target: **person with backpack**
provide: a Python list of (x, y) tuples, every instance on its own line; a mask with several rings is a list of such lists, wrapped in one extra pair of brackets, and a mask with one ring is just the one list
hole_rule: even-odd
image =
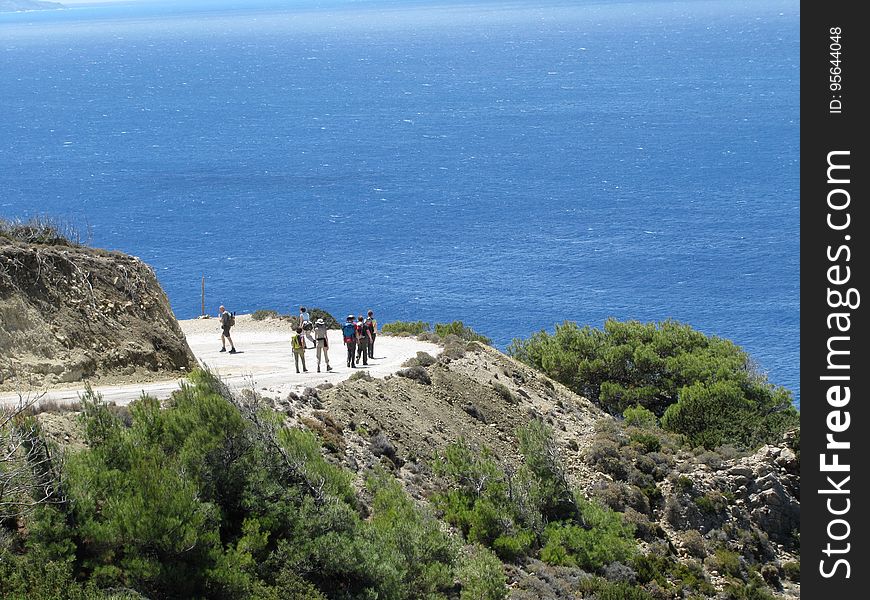
[(375, 339), (377, 335), (377, 323), (374, 317), (373, 311), (369, 309), (367, 316), (366, 323), (369, 329), (370, 340), (369, 347), (369, 357), (374, 359), (374, 345)]
[(230, 335), (230, 330), (235, 324), (235, 313), (228, 312), (222, 304), (219, 308), (219, 316), (222, 333), (221, 336), (222, 349), (218, 352), (226, 352), (226, 341), (229, 341), (231, 348), (229, 352), (231, 354), (237, 353), (232, 339)]
[(355, 359), (356, 343), (356, 332), (353, 315), (348, 315), (346, 321), (342, 327), (342, 331), (344, 342), (347, 348), (347, 366), (354, 369), (356, 365)]
[(356, 358), (358, 363), (362, 356), (362, 365), (368, 365), (369, 347), (370, 340), (369, 331), (362, 315), (360, 313), (355, 327), (357, 340), (357, 349)]
[(332, 371), (329, 361), (328, 352), (328, 343), (327, 328), (323, 319), (319, 318), (315, 323), (314, 332), (317, 362), (317, 373), (321, 372), (321, 352), (325, 360), (327, 371)]
[(306, 339), (311, 342), (310, 348), (315, 348), (315, 341), (312, 335), (312, 331), (315, 327), (311, 321), (310, 316), (305, 306), (300, 306), (300, 312), (298, 320), (298, 326), (302, 327)]
[(294, 335), (291, 343), (295, 362), (296, 372), (300, 374), (299, 364), (301, 358), (302, 368), (302, 372), (307, 372), (305, 361), (305, 353), (306, 345), (302, 327), (297, 327), (295, 336)]

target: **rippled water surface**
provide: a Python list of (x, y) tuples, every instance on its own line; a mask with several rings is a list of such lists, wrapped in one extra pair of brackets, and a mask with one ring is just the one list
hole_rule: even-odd
[(132, 253), (153, 265), (179, 319), (200, 314), (200, 277), (205, 276), (208, 310), (222, 303), (241, 312), (267, 307), (294, 313), (302, 302), (342, 315), (373, 307), (382, 322), (400, 319), (439, 321), (462, 319), (501, 345), (567, 319), (598, 326), (607, 318), (686, 321), (704, 332), (731, 338), (750, 352), (772, 381), (799, 393), (799, 8), (797, 2), (533, 2), (412, 2), (253, 3), (242, 9), (211, 3), (125, 5), (0, 16), (0, 217), (51, 214), (91, 232), (93, 244)]

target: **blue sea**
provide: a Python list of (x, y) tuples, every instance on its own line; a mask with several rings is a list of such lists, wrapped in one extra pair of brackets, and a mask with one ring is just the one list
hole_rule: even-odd
[(568, 319), (599, 328), (608, 317), (646, 321), (675, 319), (742, 345), (772, 382), (792, 389), (799, 406), (799, 7), (797, 0), (570, 1), (199, 1), (72, 5), (67, 10), (0, 14), (0, 216), (15, 219), (44, 214), (77, 227), (92, 244), (136, 255), (153, 266), (179, 319), (199, 316), (202, 276), (208, 312), (269, 308), (294, 314), (302, 303), (340, 316), (372, 308), (381, 323), (397, 320), (463, 321), (504, 347), (511, 341)]

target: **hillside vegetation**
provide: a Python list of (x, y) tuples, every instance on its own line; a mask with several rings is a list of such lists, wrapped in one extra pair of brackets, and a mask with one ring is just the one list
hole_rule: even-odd
[(748, 355), (730, 341), (716, 337), (709, 337), (687, 325), (671, 321), (659, 323), (620, 322), (610, 318), (600, 330), (570, 322), (556, 326), (554, 334), (542, 331), (525, 340), (516, 340), (509, 349), (509, 353), (524, 362), (535, 367), (596, 403), (613, 415), (620, 415), (631, 406), (640, 406), (653, 412), (666, 430), (683, 435), (690, 444), (710, 449), (726, 443), (751, 448), (779, 439), (785, 431), (798, 426), (798, 412), (793, 408), (791, 392), (768, 382), (753, 366)]
[[(738, 346), (671, 321), (657, 324), (607, 322), (603, 331), (566, 324), (512, 344), (509, 357), (488, 345), (489, 339), (459, 321), (440, 325), (417, 322), (385, 324), (382, 334), (413, 335), (442, 344), (436, 356), (421, 351), (394, 374), (377, 380), (361, 368), (349, 379), (281, 397), (266, 397), (267, 389), (233, 392), (213, 374), (195, 369), (166, 403), (144, 396), (127, 407), (108, 405), (89, 388), (79, 404), (44, 412), (25, 407), (0, 407), (0, 597), (14, 599), (89, 598), (330, 599), (568, 600), (793, 599), (800, 598), (800, 461), (797, 416), (787, 392), (765, 381)], [(4, 373), (42, 375), (44, 382), (109, 375), (118, 369), (183, 369), (192, 363), (186, 343), (150, 268), (132, 257), (83, 247), (51, 226), (0, 223), (0, 341), (6, 346)]]
[[(511, 598), (519, 600), (562, 598), (797, 598), (799, 554), (799, 474), (794, 438), (747, 453), (723, 447), (714, 451), (691, 451), (678, 437), (659, 428), (654, 413), (637, 407), (617, 421), (558, 384), (491, 348), (451, 338), (438, 358), (422, 354), (401, 374), (383, 379), (363, 377), (271, 401), (251, 392), (235, 396), (208, 373), (195, 373), (164, 407), (146, 397), (127, 408), (107, 406), (89, 394), (77, 415), (38, 415), (42, 436), (71, 448), (63, 461), (54, 451), (50, 468), (34, 469), (29, 498), (49, 497), (28, 510), (10, 511), (0, 527), (0, 597), (48, 598), (61, 588), (72, 598), (138, 593), (149, 598)], [(5, 431), (13, 437), (35, 422), (19, 414)]]

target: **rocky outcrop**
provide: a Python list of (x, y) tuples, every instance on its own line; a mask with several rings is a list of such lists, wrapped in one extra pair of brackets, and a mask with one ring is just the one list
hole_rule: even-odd
[(765, 445), (752, 455), (737, 461), (720, 475), (717, 483), (723, 488), (734, 491), (737, 505), (747, 512), (750, 522), (769, 535), (771, 540), (785, 544), (789, 543), (800, 526), (800, 479), (799, 464), (794, 451), (786, 445)]
[(0, 349), (0, 389), (17, 390), (116, 376), (148, 378), (155, 375), (181, 374), (197, 364), (173, 314), (167, 298), (150, 267), (135, 257), (76, 245), (27, 243), (0, 237)]

